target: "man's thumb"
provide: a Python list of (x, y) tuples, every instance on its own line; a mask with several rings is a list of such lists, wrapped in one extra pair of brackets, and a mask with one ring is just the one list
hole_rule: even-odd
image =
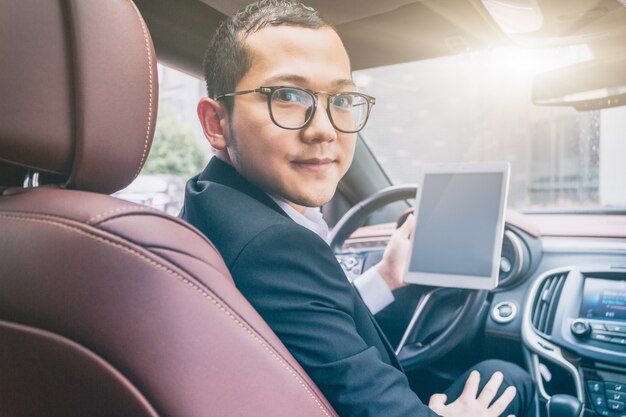
[(415, 218), (414, 214), (410, 214), (400, 228), (401, 233), (404, 237), (408, 238), (414, 228), (415, 224)]
[(428, 406), (434, 411), (437, 413), (443, 409), (445, 405), (447, 398), (446, 394), (433, 394), (430, 398)]

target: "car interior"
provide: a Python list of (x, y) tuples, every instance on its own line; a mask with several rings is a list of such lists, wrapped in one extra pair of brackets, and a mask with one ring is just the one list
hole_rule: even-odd
[[(128, 186), (140, 173), (150, 151), (160, 105), (157, 62), (201, 80), (204, 50), (221, 20), (247, 4), (248, 0), (0, 0), (0, 387), (0, 416), (138, 415), (155, 416), (337, 416), (322, 393), (239, 291), (214, 245), (194, 227), (164, 211), (111, 196)], [(424, 401), (480, 360), (495, 358), (510, 361), (528, 370), (536, 384), (540, 416), (626, 417), (626, 171), (621, 161), (626, 153), (626, 4), (625, 0), (440, 0), (344, 1), (312, 0), (307, 2), (338, 30), (350, 57), (357, 86), (378, 97), (375, 112), (426, 123), (437, 114), (448, 118), (422, 136), (441, 154), (456, 154), (454, 143), (469, 142), (475, 131), (454, 127), (459, 110), (480, 120), (485, 129), (504, 124), (503, 131), (480, 141), (481, 158), (462, 153), (458, 159), (511, 160), (511, 186), (501, 241), (498, 286), (488, 291), (411, 284), (394, 291), (395, 301), (375, 316), (406, 371), (411, 387)], [(411, 167), (430, 162), (448, 162), (405, 148), (419, 140), (404, 126), (376, 116), (359, 136), (353, 164), (322, 213), (332, 230), (329, 243), (349, 279), (379, 262), (391, 235), (411, 211), (420, 186)], [(524, 101), (541, 109), (524, 112), (508, 106), (507, 97), (517, 94), (504, 83), (494, 105), (482, 82), (510, 69), (487, 73), (479, 65), (455, 66), (434, 99), (444, 106), (418, 110), (415, 103), (400, 109), (390, 100), (399, 95), (389, 81), (377, 82), (376, 74), (388, 70), (404, 89), (417, 73), (445, 77), (424, 65), (458, 58), (475, 63), (481, 54), (515, 47), (542, 52), (545, 62), (569, 47), (578, 59), (530, 77)], [(559, 175), (522, 179), (519, 147), (502, 154), (491, 153), (507, 135), (524, 138), (534, 146), (524, 161)], [(537, 139), (506, 123), (526, 117), (534, 121)], [(445, 94), (474, 85), (479, 103)], [(422, 100), (430, 90), (411, 86), (412, 100)], [(556, 149), (576, 158), (541, 159)], [(555, 125), (541, 124), (546, 113), (560, 121)], [(556, 135), (575, 137), (577, 141), (543, 140)]]

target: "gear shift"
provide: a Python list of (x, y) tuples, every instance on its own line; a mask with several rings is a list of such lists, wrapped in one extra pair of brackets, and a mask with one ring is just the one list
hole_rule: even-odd
[(580, 401), (573, 396), (561, 394), (557, 394), (552, 396), (548, 401), (547, 406), (547, 411), (548, 417), (582, 417), (584, 408)]

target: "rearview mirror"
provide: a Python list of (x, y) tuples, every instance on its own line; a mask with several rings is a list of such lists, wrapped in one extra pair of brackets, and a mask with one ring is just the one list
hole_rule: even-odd
[(559, 106), (572, 106), (578, 111), (600, 109), (626, 105), (626, 57), (620, 57), (601, 60), (594, 60), (562, 68), (537, 75), (533, 80), (533, 103), (538, 105)]

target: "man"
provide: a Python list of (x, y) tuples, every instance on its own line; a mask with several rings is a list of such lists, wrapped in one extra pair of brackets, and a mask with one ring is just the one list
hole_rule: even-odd
[[(198, 227), (218, 247), (240, 291), (253, 305), (311, 377), (341, 416), (434, 416), (433, 411), (443, 416), (497, 416), (504, 412), (522, 415), (531, 407), (533, 390), (527, 374), (510, 364), (505, 370), (506, 383), (501, 386), (503, 375), (492, 368), (506, 367), (502, 361), (481, 366), (483, 388), (479, 391), (479, 372), (467, 373), (449, 389), (450, 403), (444, 394), (433, 395), (427, 408), (412, 392), (391, 347), (341, 269), (331, 249), (318, 234), (325, 226), (314, 209), (330, 200), (353, 158), (357, 131), (363, 127), (374, 99), (355, 92), (348, 56), (336, 32), (309, 7), (280, 0), (263, 0), (232, 16), (219, 27), (207, 51), (205, 66), (208, 94), (198, 105), (198, 113), (205, 135), (217, 154), (200, 175), (189, 180), (182, 217)], [(402, 247), (408, 237), (410, 224), (396, 232), (393, 245), (401, 248), (388, 251), (377, 269), (393, 288), (403, 269)]]

